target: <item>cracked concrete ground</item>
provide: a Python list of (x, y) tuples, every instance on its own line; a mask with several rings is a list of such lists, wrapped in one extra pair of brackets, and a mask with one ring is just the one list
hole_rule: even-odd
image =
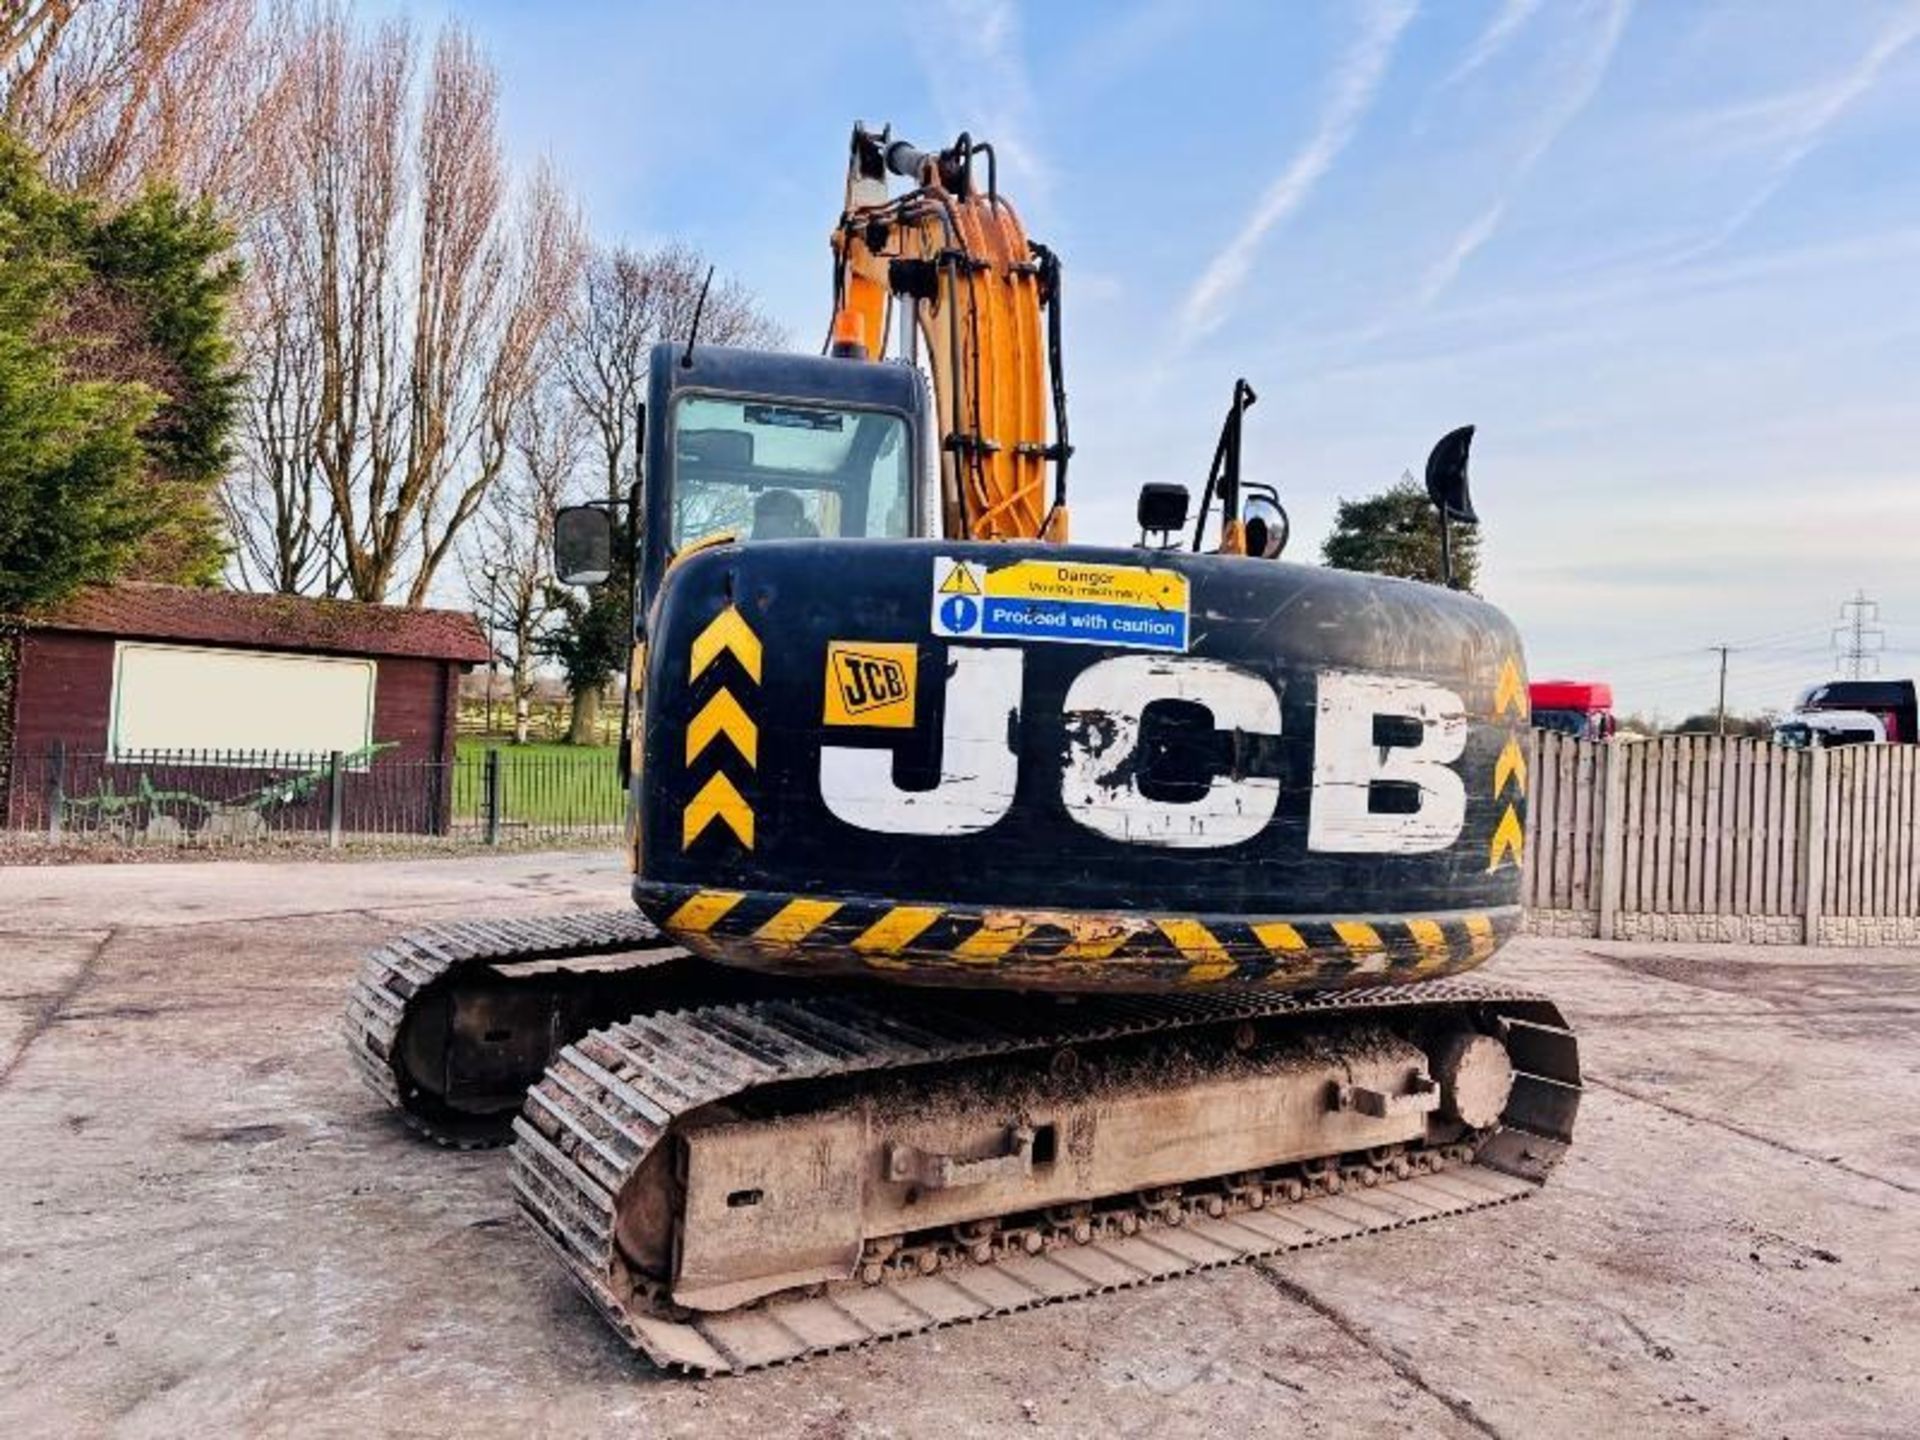
[(622, 1349), (511, 1216), (503, 1156), (437, 1153), (389, 1121), (350, 1075), (335, 1024), (359, 952), (411, 921), (465, 913), (606, 908), (622, 894), (618, 864), (605, 857), (528, 856), (403, 862), (0, 869), (0, 1435), (712, 1434), (833, 1437), (942, 1434), (1201, 1435), (1912, 1434), (1920, 1384), (1920, 954), (1519, 941), (1488, 972), (1554, 993), (1582, 1034), (1589, 1084), (1574, 1151), (1546, 1191), (1520, 1205), (732, 1380), (662, 1380)]

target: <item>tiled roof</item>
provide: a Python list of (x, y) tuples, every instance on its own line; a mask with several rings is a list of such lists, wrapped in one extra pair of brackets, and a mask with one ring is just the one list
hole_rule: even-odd
[(463, 611), (405, 608), (346, 601), (131, 582), (89, 589), (65, 604), (31, 619), (37, 628), (142, 639), (359, 655), (418, 657), (484, 664), (489, 658), (489, 645), (476, 617)]

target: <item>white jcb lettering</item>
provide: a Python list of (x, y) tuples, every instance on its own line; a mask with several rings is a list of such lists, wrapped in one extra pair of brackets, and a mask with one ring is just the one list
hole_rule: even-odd
[[(1412, 854), (1447, 849), (1458, 837), (1466, 819), (1466, 791), (1461, 776), (1449, 767), (1464, 751), (1468, 730), (1464, 704), (1456, 694), (1430, 682), (1353, 672), (1327, 671), (1319, 674), (1308, 848), (1318, 852)], [(1372, 802), (1374, 786), (1381, 781), (1414, 788), (1417, 804), (1392, 811), (1375, 811)], [(1417, 743), (1381, 745), (1376, 739), (1376, 717), (1418, 723)]]
[[(1281, 798), (1279, 778), (1214, 773), (1198, 795), (1180, 800), (1155, 799), (1141, 790), (1141, 733), (1146, 710), (1155, 701), (1179, 701), (1205, 708), (1214, 728), (1272, 737), (1281, 733), (1280, 696), (1262, 676), (1219, 661), (1191, 656), (1126, 655), (1095, 662), (1075, 678), (1064, 700), (1067, 746), (1060, 791), (1066, 812), (1079, 824), (1117, 842), (1189, 849), (1223, 847), (1251, 841), (1269, 827)], [(1446, 849), (1459, 838), (1466, 816), (1466, 785), (1452, 766), (1464, 751), (1469, 729), (1459, 696), (1429, 681), (1329, 670), (1319, 675), (1307, 847), (1321, 853), (1417, 854)], [(962, 647), (951, 649), (938, 784), (927, 790), (902, 789), (895, 781), (893, 747), (822, 746), (820, 779), (823, 801), (832, 815), (863, 829), (889, 835), (964, 836), (987, 830), (1010, 811), (1017, 786), (1024, 654), (1019, 648)]]
[(950, 650), (939, 783), (930, 790), (905, 790), (893, 781), (894, 749), (823, 746), (820, 775), (823, 800), (833, 815), (860, 828), (890, 834), (956, 836), (977, 833), (998, 821), (1011, 807), (1018, 778), (1018, 754), (1009, 746), (1018, 728), (1024, 655), (1018, 647), (955, 647)]
[(1237, 844), (1255, 837), (1270, 821), (1280, 796), (1278, 779), (1213, 775), (1204, 794), (1187, 801), (1155, 800), (1140, 792), (1138, 747), (1144, 712), (1153, 701), (1176, 700), (1202, 705), (1212, 716), (1214, 728), (1268, 735), (1280, 733), (1280, 701), (1269, 681), (1225, 663), (1201, 658), (1136, 655), (1105, 660), (1088, 667), (1072, 683), (1064, 703), (1068, 741), (1062, 795), (1069, 816), (1095, 832), (1121, 842), (1181, 848), (1209, 848)]

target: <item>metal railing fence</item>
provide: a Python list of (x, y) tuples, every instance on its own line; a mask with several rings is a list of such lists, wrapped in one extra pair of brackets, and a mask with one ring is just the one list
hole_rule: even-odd
[(610, 839), (623, 834), (626, 799), (607, 751), (498, 748), (464, 751), (446, 762), (399, 757), (382, 748), (321, 754), (252, 750), (194, 750), (114, 753), (55, 744), (42, 751), (14, 753), (0, 809), (0, 830), (66, 844), (232, 845), (290, 840), (339, 847), (360, 841), (412, 838), (479, 844), (525, 841)]

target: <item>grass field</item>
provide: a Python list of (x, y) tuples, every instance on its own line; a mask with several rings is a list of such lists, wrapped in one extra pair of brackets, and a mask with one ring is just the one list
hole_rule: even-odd
[(519, 747), (499, 738), (461, 737), (457, 743), (454, 795), (455, 822), (478, 822), (485, 818), (485, 756), (490, 748), (500, 753), (503, 827), (509, 831), (518, 826), (600, 826), (621, 824), (626, 801), (615, 768), (616, 746), (573, 746), (560, 743), (532, 743)]

